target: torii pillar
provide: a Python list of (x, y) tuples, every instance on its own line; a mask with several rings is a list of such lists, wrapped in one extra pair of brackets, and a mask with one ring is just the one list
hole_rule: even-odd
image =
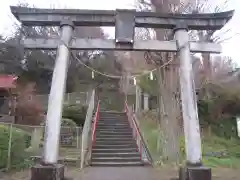
[(60, 25), (61, 31), (61, 42), (58, 47), (57, 51), (57, 55), (53, 72), (51, 88), (49, 96), (48, 105), (48, 109), (46, 119), (45, 132), (44, 151), (43, 156), (42, 163), (33, 167), (32, 168), (32, 175), (31, 180), (64, 180), (64, 164), (58, 163), (59, 161), (58, 153), (59, 149), (59, 143), (61, 124), (63, 103), (65, 95), (66, 84), (67, 74), (69, 62), (69, 51), (68, 46), (72, 38), (73, 28), (74, 30), (74, 24), (69, 20), (63, 20)]
[(192, 60), (190, 52), (189, 41), (188, 29), (187, 24), (182, 23), (177, 25), (174, 30), (175, 38), (176, 39), (179, 51), (178, 52), (180, 59), (180, 76), (181, 98), (183, 118), (184, 128), (186, 155), (187, 165), (183, 168), (181, 168), (179, 174), (180, 180), (185, 180), (189, 178), (195, 180), (211, 180), (211, 169), (207, 168), (202, 165), (202, 157), (200, 129), (198, 114), (197, 106), (196, 93), (193, 75), (192, 64)]

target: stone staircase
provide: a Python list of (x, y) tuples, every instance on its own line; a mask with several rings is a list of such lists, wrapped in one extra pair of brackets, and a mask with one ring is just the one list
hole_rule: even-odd
[(138, 166), (143, 165), (140, 156), (136, 142), (132, 134), (132, 130), (130, 126), (125, 113), (109, 112), (100, 112), (100, 118), (97, 125), (96, 132), (96, 141), (93, 146), (92, 150), (92, 154), (91, 165), (94, 166)]

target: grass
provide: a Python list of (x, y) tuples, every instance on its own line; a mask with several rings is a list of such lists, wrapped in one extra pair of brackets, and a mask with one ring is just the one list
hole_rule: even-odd
[[(81, 154), (81, 136), (79, 136), (78, 139), (78, 143), (79, 147), (78, 148), (76, 144), (75, 144), (72, 146), (64, 146), (60, 144), (59, 153), (59, 157), (66, 158), (74, 158), (72, 159), (76, 158), (79, 159)], [(28, 152), (30, 156), (41, 156), (43, 152), (43, 141), (41, 141), (39, 148), (35, 149), (32, 149), (30, 146), (27, 150), (26, 148), (26, 152)]]
[[(235, 168), (240, 168), (240, 140), (236, 139), (226, 139), (215, 136), (210, 136), (212, 137), (202, 137), (202, 140), (203, 162), (206, 166), (213, 167)], [(160, 137), (161, 137), (159, 132), (157, 123), (151, 119), (149, 120), (145, 118), (143, 121), (143, 119), (139, 121), (140, 128), (150, 152), (155, 162), (159, 161), (161, 159), (161, 155), (160, 151), (157, 150), (158, 143), (156, 142), (160, 141)], [(217, 154), (222, 153), (225, 152), (223, 156), (218, 157), (214, 157), (209, 154), (215, 154), (214, 156)]]

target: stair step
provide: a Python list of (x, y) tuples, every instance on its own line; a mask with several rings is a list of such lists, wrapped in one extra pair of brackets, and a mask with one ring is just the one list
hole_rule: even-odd
[(128, 120), (126, 116), (104, 116), (100, 115), (99, 118), (100, 116), (99, 120), (111, 120), (109, 121), (113, 120), (114, 122), (114, 120), (121, 121), (128, 121)]
[(102, 131), (109, 131), (107, 132), (111, 133), (115, 132), (117, 134), (118, 133), (123, 134), (121, 133), (125, 133), (125, 135), (128, 134), (128, 135), (132, 134), (132, 130), (126, 129), (128, 130), (115, 130), (107, 129), (109, 130), (105, 129), (100, 129), (102, 130), (100, 131), (101, 130), (96, 130), (96, 134), (101, 134), (101, 132)]
[(92, 153), (92, 158), (97, 157), (113, 157), (111, 158), (120, 157), (125, 157), (123, 158), (127, 157), (125, 158), (130, 157), (130, 158), (133, 157), (138, 157), (136, 158), (140, 157), (140, 156), (139, 152), (134, 152), (128, 151), (130, 152), (117, 152), (111, 153), (113, 152), (109, 153), (111, 152), (99, 153)]
[(107, 129), (103, 128), (99, 129), (97, 127), (96, 132), (98, 134), (103, 131), (107, 131), (111, 133), (115, 132), (116, 133), (128, 133), (128, 134), (132, 133), (133, 130), (131, 129)]
[(117, 134), (107, 135), (99, 133), (96, 135), (96, 138), (107, 139), (115, 138), (118, 139), (125, 139), (123, 138), (131, 139), (129, 138), (133, 139), (133, 138), (132, 134)]
[(110, 141), (96, 141), (96, 143), (94, 144), (99, 145), (106, 145), (110, 146), (117, 145), (133, 145), (136, 143), (133, 141), (122, 142)]
[(102, 133), (102, 131), (104, 131), (108, 132), (107, 136), (108, 134), (109, 136), (112, 135), (112, 136), (117, 135), (132, 135), (132, 130), (126, 129), (128, 130), (120, 130), (122, 129), (118, 130), (114, 129), (113, 130), (111, 129), (105, 130), (107, 129), (101, 129), (101, 132), (100, 130), (96, 130), (96, 134), (99, 135), (106, 135), (106, 134), (107, 133)]
[(132, 129), (123, 129), (125, 130), (121, 129), (116, 129), (118, 130), (114, 129), (97, 129), (96, 132), (96, 134), (102, 134), (102, 132), (108, 132), (110, 134), (115, 134), (113, 133), (118, 134), (118, 133), (121, 134), (126, 134), (124, 135), (128, 134), (130, 135), (131, 133), (132, 135)]
[(110, 125), (112, 126), (103, 125), (101, 126), (97, 126), (97, 128), (102, 129), (131, 129), (130, 126), (114, 126)]
[(97, 127), (107, 127), (114, 128), (119, 127), (117, 128), (130, 127), (128, 128), (132, 127), (128, 124), (124, 124), (126, 125), (122, 124), (124, 125), (110, 124), (104, 123), (106, 124), (97, 124)]
[(93, 148), (96, 149), (120, 149), (133, 148), (137, 148), (137, 145), (135, 144), (114, 144), (110, 145), (106, 144), (95, 144)]
[(103, 137), (107, 136), (105, 137), (112, 136), (132, 136), (132, 131), (130, 132), (123, 132), (109, 131), (96, 131), (96, 135), (99, 136), (105, 136)]
[(132, 128), (131, 128), (125, 113), (107, 112), (100, 112), (100, 118), (97, 125), (96, 134), (96, 141), (92, 149), (92, 156), (91, 161), (92, 161), (91, 165), (94, 166), (135, 166), (144, 165), (141, 161), (140, 154), (135, 140), (132, 134)]
[(116, 126), (112, 125), (110, 126), (97, 126), (97, 128), (102, 129), (107, 129), (107, 130), (111, 129), (109, 130), (113, 129), (114, 131), (114, 129), (119, 130), (123, 130), (128, 129), (126, 130), (131, 130), (133, 129), (129, 126)]
[(100, 113), (103, 113), (112, 114), (110, 113), (115, 114), (125, 114), (125, 112), (121, 111), (100, 111)]
[(111, 122), (99, 121), (97, 125), (128, 125), (129, 127), (129, 123), (127, 122)]
[(110, 137), (110, 136), (106, 138), (106, 137), (97, 136), (96, 139), (96, 141), (102, 141), (106, 142), (119, 141), (123, 143), (126, 142), (134, 142), (134, 141), (133, 137), (129, 136), (131, 137), (124, 137), (126, 136), (118, 137), (114, 136), (116, 137)]
[(97, 124), (97, 127), (106, 127), (117, 128), (122, 127), (120, 128), (126, 127), (130, 127), (129, 124), (108, 124), (104, 123), (106, 124)]
[(109, 139), (103, 138), (97, 138), (96, 141), (97, 144), (102, 144), (100, 143), (105, 144), (126, 144), (124, 143), (128, 144), (132, 144), (130, 143), (136, 144), (136, 141), (132, 138), (127, 138), (129, 139), (125, 138), (113, 138)]
[(91, 166), (108, 166), (112, 167), (117, 166), (122, 166), (120, 167), (125, 166), (140, 166), (145, 165), (141, 162), (119, 162), (121, 163), (117, 162), (93, 162), (92, 161)]
[(100, 114), (105, 115), (112, 115), (119, 116), (126, 115), (126, 113), (124, 112), (105, 112), (101, 111)]
[(121, 116), (107, 115), (109, 116), (103, 115), (98, 116), (101, 118), (99, 119), (115, 119), (128, 120), (127, 117), (128, 116)]
[(121, 119), (128, 117), (125, 115), (121, 115), (107, 114), (100, 114), (100, 118), (123, 118)]
[(110, 116), (119, 117), (126, 116), (126, 113), (99, 113), (103, 116)]
[(127, 117), (126, 114), (117, 114), (119, 115), (113, 114), (100, 114), (100, 117), (109, 117), (122, 118)]
[(129, 121), (121, 119), (101, 119), (97, 122), (100, 123), (114, 124), (117, 123), (129, 124)]
[(131, 152), (138, 152), (138, 149), (136, 148), (121, 148), (111, 149), (97, 148), (93, 148), (92, 151), (92, 153), (111, 153), (120, 152), (118, 153), (122, 152), (120, 153)]
[(92, 157), (91, 160), (92, 158), (92, 162), (140, 162), (141, 160), (140, 156), (138, 157)]

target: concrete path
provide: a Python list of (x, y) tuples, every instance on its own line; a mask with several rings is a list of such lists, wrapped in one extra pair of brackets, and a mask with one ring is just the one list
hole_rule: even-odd
[(152, 167), (91, 167), (87, 168), (82, 171), (80, 179), (83, 180), (159, 180), (159, 178)]

